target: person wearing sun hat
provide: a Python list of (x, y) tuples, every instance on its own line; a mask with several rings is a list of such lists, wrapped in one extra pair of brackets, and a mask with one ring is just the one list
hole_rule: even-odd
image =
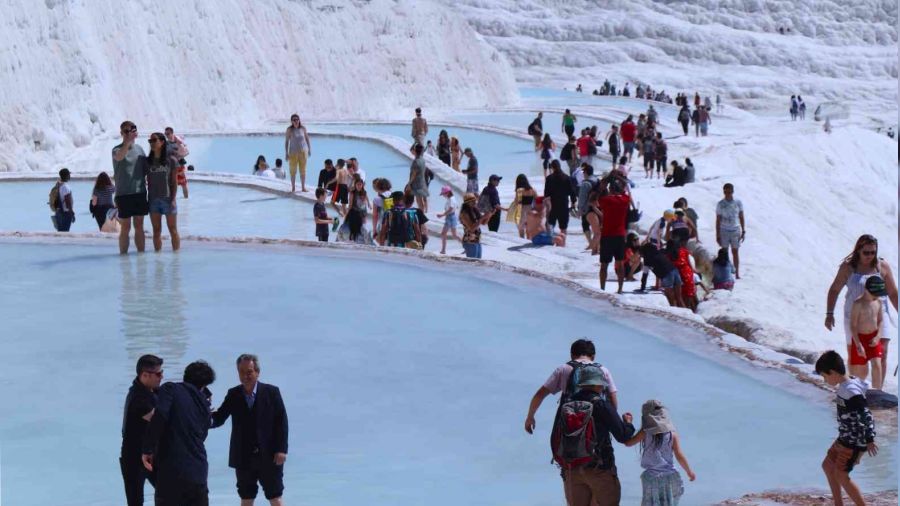
[(451, 232), (454, 239), (461, 241), (457, 233), (457, 228), (459, 223), (458, 214), (458, 205), (456, 200), (453, 195), (451, 187), (446, 185), (441, 188), (440, 195), (446, 198), (444, 212), (437, 214), (437, 218), (444, 218), (444, 225), (441, 234), (442, 243), (440, 254), (446, 254), (447, 232)]
[(493, 210), (487, 213), (483, 214), (479, 211), (477, 204), (478, 198), (474, 192), (465, 193), (459, 219), (464, 228), (464, 233), (462, 239), (466, 257), (480, 259), (482, 254), (482, 250), (480, 240), (481, 233), (480, 226), (488, 222), (493, 214)]
[(614, 405), (603, 394), (609, 387), (609, 381), (600, 367), (593, 365), (589, 365), (580, 369), (578, 384), (580, 389), (572, 396), (572, 400), (584, 401), (592, 403), (592, 412), (595, 434), (595, 447), (593, 461), (589, 464), (572, 469), (563, 469), (564, 489), (568, 506), (612, 506), (619, 505), (621, 500), (621, 486), (618, 476), (610, 435), (624, 445), (635, 433), (631, 414), (626, 413), (620, 417)]
[(643, 494), (641, 506), (677, 506), (684, 491), (683, 483), (680, 475), (673, 465), (676, 459), (687, 474), (691, 482), (697, 479), (681, 449), (680, 442), (667, 408), (661, 401), (653, 399), (645, 402), (642, 407), (642, 428), (636, 435), (625, 443), (629, 447), (641, 443), (641, 467), (645, 470), (641, 475)]

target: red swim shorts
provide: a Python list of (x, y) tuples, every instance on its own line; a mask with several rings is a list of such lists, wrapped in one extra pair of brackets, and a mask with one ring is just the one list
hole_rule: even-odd
[[(881, 340), (877, 339), (878, 331), (867, 334), (859, 334), (859, 340), (864, 347), (865, 355), (860, 355), (855, 345), (851, 343), (848, 347), (849, 365), (866, 365), (869, 360), (883, 357), (883, 346)], [(874, 341), (877, 341), (874, 346), (870, 346)]]
[(185, 166), (177, 166), (176, 179), (177, 185), (184, 185), (187, 183), (186, 174), (185, 170), (186, 170)]

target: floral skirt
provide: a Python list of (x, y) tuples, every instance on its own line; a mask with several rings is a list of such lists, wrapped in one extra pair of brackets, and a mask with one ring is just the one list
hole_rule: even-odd
[(669, 474), (658, 476), (651, 476), (646, 472), (642, 473), (641, 478), (643, 494), (641, 506), (677, 506), (684, 491), (683, 483), (679, 473), (676, 471)]

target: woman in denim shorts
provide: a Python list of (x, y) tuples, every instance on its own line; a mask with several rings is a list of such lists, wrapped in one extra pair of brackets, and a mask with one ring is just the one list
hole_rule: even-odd
[(180, 239), (177, 228), (177, 209), (176, 205), (177, 175), (178, 160), (173, 156), (168, 156), (166, 146), (167, 142), (165, 136), (161, 133), (153, 133), (148, 141), (150, 145), (146, 174), (150, 215), (153, 232), (153, 242), (155, 251), (160, 251), (162, 247), (161, 234), (162, 216), (166, 216), (166, 222), (172, 244), (173, 251), (177, 251), (180, 247)]

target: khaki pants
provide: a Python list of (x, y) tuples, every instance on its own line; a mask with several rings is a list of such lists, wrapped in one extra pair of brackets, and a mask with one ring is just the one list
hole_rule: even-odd
[(298, 153), (289, 155), (288, 159), (289, 161), (289, 168), (291, 177), (295, 178), (299, 168), (301, 180), (305, 181), (307, 160), (307, 155), (305, 151), (301, 151)]
[(619, 506), (621, 497), (621, 486), (617, 474), (616, 468), (601, 470), (590, 468), (581, 468), (569, 471), (565, 471), (563, 477), (566, 500), (569, 506)]

